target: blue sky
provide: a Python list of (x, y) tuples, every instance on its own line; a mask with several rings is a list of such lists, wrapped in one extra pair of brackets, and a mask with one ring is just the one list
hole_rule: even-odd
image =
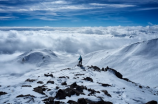
[(151, 24), (155, 25), (158, 24), (158, 0), (0, 0), (0, 26), (6, 26), (10, 27), (15, 26), (22, 27), (20, 26), (37, 27), (49, 26), (56, 27), (70, 27), (91, 26), (119, 26), (117, 25), (126, 26), (139, 26), (137, 25), (145, 26)]

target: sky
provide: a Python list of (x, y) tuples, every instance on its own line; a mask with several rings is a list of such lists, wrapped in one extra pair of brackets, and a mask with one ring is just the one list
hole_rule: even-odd
[(158, 23), (158, 0), (0, 0), (0, 26), (3, 27), (21, 27), (25, 26), (32, 27), (42, 27), (46, 26), (55, 27), (70, 27), (99, 26), (119, 26), (117, 25), (126, 26), (138, 26), (157, 25)]

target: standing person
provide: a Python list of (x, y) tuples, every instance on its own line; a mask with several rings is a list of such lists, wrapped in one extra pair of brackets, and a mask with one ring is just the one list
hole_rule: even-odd
[(79, 62), (78, 65), (81, 66), (82, 66), (82, 58), (80, 54), (79, 60), (78, 58)]

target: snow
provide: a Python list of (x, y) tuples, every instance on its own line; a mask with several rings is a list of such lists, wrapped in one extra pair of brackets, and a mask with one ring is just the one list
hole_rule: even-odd
[(99, 51), (93, 54), (91, 54), (92, 58), (88, 63), (87, 65), (94, 65), (102, 67), (104, 67), (108, 66), (118, 70), (120, 72), (126, 77), (135, 82), (140, 83), (147, 86), (155, 87), (157, 86), (157, 82), (156, 84), (158, 78), (157, 76), (158, 72), (157, 70), (158, 66), (157, 62), (158, 60), (158, 56), (157, 52), (158, 48), (158, 39), (154, 39), (144, 42), (140, 42), (132, 44), (116, 50), (107, 51), (105, 50)]
[[(124, 35), (124, 31), (128, 31), (122, 27), (114, 27), (102, 28), (104, 27), (96, 28), (98, 27), (92, 28), (87, 27), (80, 30), (73, 28), (71, 31), (76, 32), (77, 30), (78, 34), (74, 36), (70, 36), (65, 35), (65, 39), (64, 44), (68, 43), (69, 46), (64, 47), (64, 45), (60, 44), (67, 51), (51, 50), (49, 46), (49, 48), (38, 46), (40, 47), (31, 50), (27, 50), (27, 49), (23, 52), (20, 51), (16, 53), (12, 54), (3, 54), (3, 51), (0, 56), (5, 59), (0, 59), (0, 65), (1, 69), (0, 76), (0, 92), (4, 92), (8, 93), (4, 95), (0, 95), (0, 104), (6, 103), (17, 104), (44, 104), (43, 100), (49, 97), (55, 97), (54, 102), (59, 100), (55, 98), (56, 95), (59, 89), (62, 89), (63, 90), (70, 87), (75, 81), (77, 85), (82, 86), (86, 86), (87, 90), (83, 88), (83, 93), (78, 96), (75, 94), (70, 97), (66, 96), (66, 99), (60, 99), (61, 102), (67, 103), (70, 99), (77, 102), (79, 98), (83, 98), (88, 99), (92, 101), (100, 101), (100, 97), (105, 101), (113, 102), (111, 103), (116, 104), (144, 104), (152, 100), (158, 101), (158, 84), (155, 82), (158, 82), (158, 63), (158, 52), (157, 54), (158, 46), (158, 38), (151, 39), (155, 36), (150, 36), (151, 40), (142, 39), (145, 38), (149, 37), (149, 35), (145, 35), (148, 31), (144, 28), (148, 27), (136, 27), (140, 29), (138, 29), (136, 31), (143, 34), (143, 36), (137, 35), (131, 35), (134, 37), (130, 40), (136, 43), (129, 44), (129, 34)], [(117, 77), (114, 72), (110, 70), (104, 71), (97, 71), (89, 67), (96, 66), (100, 68), (106, 68), (107, 66), (119, 72), (123, 75), (123, 78), (127, 78), (131, 81), (127, 81)], [(86, 47), (79, 50), (80, 54), (74, 53), (74, 48), (76, 45), (69, 45), (74, 43), (80, 47), (81, 45), (76, 42), (86, 43)], [(104, 48), (104, 44), (109, 43), (110, 45), (110, 41), (114, 42), (115, 40), (119, 41), (119, 47), (111, 48)], [(45, 85), (46, 90), (44, 91), (45, 95), (33, 91), (35, 87)], [(81, 68), (77, 66), (78, 58), (81, 53), (83, 60), (83, 67)], [(104, 37), (103, 35), (109, 32), (110, 33), (106, 36), (108, 42), (104, 43), (98, 41)], [(19, 33), (25, 32), (27, 31), (11, 31), (16, 33), (11, 37), (19, 37)], [(29, 94), (35, 96), (35, 98), (27, 97), (16, 97), (22, 94), (25, 95)], [(95, 39), (87, 41), (91, 43), (81, 42), (83, 38), (88, 39), (90, 37)], [(62, 32), (69, 34), (70, 32), (67, 28), (63, 28)], [(85, 80), (82, 80), (87, 77), (93, 78), (93, 82)], [(94, 89), (96, 92), (90, 95), (90, 91), (87, 89)], [(105, 90), (112, 96), (110, 97), (104, 94), (103, 90)], [(153, 26), (151, 30), (157, 32), (157, 26)], [(48, 73), (53, 75), (53, 77), (47, 77), (44, 75)], [(79, 37), (79, 34), (83, 34), (83, 37), (78, 39), (75, 37)], [(111, 85), (106, 87), (101, 85), (101, 83)], [(58, 32), (62, 30), (57, 28), (53, 31)], [(22, 85), (31, 85), (31, 87), (22, 87)], [(26, 79), (32, 79), (36, 81), (30, 82)], [(54, 84), (46, 83), (49, 81), (54, 81)], [(137, 38), (140, 36), (142, 41), (138, 41)], [(135, 29), (135, 27), (130, 27), (131, 31)], [(63, 81), (67, 83), (67, 85), (62, 85)], [(43, 84), (36, 83), (42, 80)], [(99, 42), (97, 45), (91, 41)], [(115, 39), (112, 39), (111, 34), (113, 35)], [(60, 37), (61, 33), (59, 36), (55, 37), (56, 39)], [(2, 31), (3, 35), (6, 32)], [(85, 48), (89, 45), (88, 49)], [(59, 43), (62, 41), (63, 42), (62, 38)], [(41, 31), (47, 32), (44, 35), (49, 31)], [(121, 43), (122, 39), (124, 42)], [(153, 32), (150, 31), (149, 34)], [(98, 46), (100, 48), (95, 48)], [(92, 47), (94, 49), (89, 49)], [(95, 47), (91, 46), (96, 45)], [(56, 87), (60, 88), (58, 89)]]

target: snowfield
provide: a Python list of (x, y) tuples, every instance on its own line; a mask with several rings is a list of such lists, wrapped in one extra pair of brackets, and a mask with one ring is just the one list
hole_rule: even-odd
[[(8, 41), (6, 47), (1, 47), (1, 56), (0, 63), (0, 104), (71, 104), (156, 104), (158, 101), (158, 63), (158, 39), (155, 35), (149, 36), (149, 35), (157, 33), (157, 26), (153, 26), (148, 32), (146, 27), (137, 27), (136, 32), (124, 35), (125, 32), (136, 29), (135, 27), (130, 27), (126, 28), (120, 27), (111, 27), (105, 28), (101, 27), (77, 29), (63, 28), (61, 32), (60, 28), (53, 28), (55, 33), (56, 35), (60, 30), (60, 33), (67, 33), (62, 39), (59, 39), (62, 35), (43, 36), (46, 34), (36, 36), (36, 34), (29, 36), (31, 32), (26, 29), (16, 31), (11, 29), (9, 35), (7, 28), (3, 28), (2, 34), (7, 34), (6, 36), (0, 35), (4, 40), (0, 42), (1, 45)], [(77, 66), (79, 54), (81, 54), (83, 59), (83, 66)], [(49, 42), (57, 45), (51, 49), (51, 45), (48, 45)], [(20, 36), (19, 33), (26, 33), (28, 36)], [(41, 31), (48, 33), (52, 28), (49, 27), (49, 31)], [(40, 38), (44, 39), (40, 44)], [(75, 52), (79, 46), (78, 52)], [(141, 40), (137, 38), (141, 36)], [(82, 37), (78, 34), (83, 34)], [(29, 39), (29, 37), (35, 37), (33, 38)], [(103, 42), (105, 38), (106, 42)], [(25, 42), (27, 43), (25, 48)], [(27, 45), (29, 41), (30, 45)], [(13, 43), (16, 43), (14, 47)], [(37, 33), (40, 34), (39, 30)], [(74, 33), (75, 35), (69, 34)], [(50, 41), (52, 38), (53, 42)], [(112, 42), (119, 42), (115, 43)]]

